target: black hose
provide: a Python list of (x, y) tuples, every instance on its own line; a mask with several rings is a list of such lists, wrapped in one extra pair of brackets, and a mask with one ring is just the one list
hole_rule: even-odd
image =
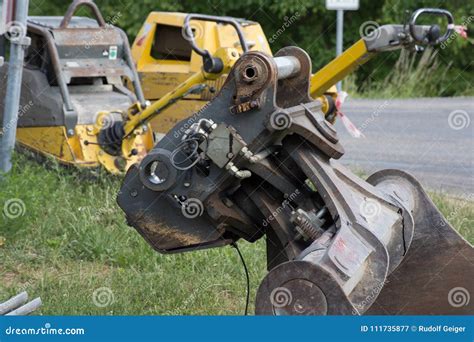
[(250, 279), (248, 269), (246, 265), (245, 261), (241, 252), (236, 242), (234, 242), (230, 245), (236, 249), (242, 262), (244, 269), (246, 277), (247, 292), (246, 293), (246, 303), (244, 315), (247, 316), (248, 314), (248, 310), (250, 298)]

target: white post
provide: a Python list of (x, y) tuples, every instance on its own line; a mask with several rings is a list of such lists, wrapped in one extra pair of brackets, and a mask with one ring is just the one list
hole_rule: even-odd
[[(336, 43), (336, 56), (338, 56), (342, 54), (343, 50), (343, 29), (344, 11), (342, 10), (337, 10), (337, 22)], [(336, 86), (338, 91), (339, 93), (342, 89), (342, 82), (338, 82)]]
[[(341, 55), (343, 51), (343, 29), (344, 11), (353, 11), (359, 9), (359, 0), (326, 0), (326, 9), (331, 10), (337, 10), (337, 20), (336, 25), (337, 23), (336, 30), (337, 28), (336, 37), (336, 57)], [(342, 88), (342, 82), (338, 82), (336, 85), (338, 93)]]

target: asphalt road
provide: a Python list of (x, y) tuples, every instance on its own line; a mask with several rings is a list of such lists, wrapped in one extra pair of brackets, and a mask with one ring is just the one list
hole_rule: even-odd
[(419, 179), (426, 188), (437, 191), (444, 191), (460, 197), (473, 199), (474, 193), (474, 97), (460, 97), (456, 98), (431, 98), (400, 100), (369, 100), (347, 99), (342, 110), (363, 133), (366, 138), (353, 138), (339, 121), (336, 125), (342, 143), (346, 151), (342, 159), (343, 163), (353, 168), (362, 170), (369, 175), (378, 170), (389, 168), (395, 168), (407, 171)]

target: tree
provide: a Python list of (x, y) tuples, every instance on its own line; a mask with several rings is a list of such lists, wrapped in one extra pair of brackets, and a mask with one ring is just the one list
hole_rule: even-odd
[[(106, 18), (118, 18), (116, 25), (122, 27), (133, 40), (150, 11), (177, 11), (202, 13), (214, 15), (227, 15), (257, 21), (262, 25), (267, 37), (271, 37), (284, 26), (286, 30), (271, 43), (273, 52), (284, 46), (293, 45), (300, 46), (310, 54), (315, 71), (335, 57), (335, 11), (326, 11), (323, 0), (239, 0), (206, 0), (202, 1), (190, 0), (143, 0), (139, 1), (125, 0), (95, 0)], [(361, 26), (370, 20), (380, 25), (391, 23), (405, 23), (406, 13), (422, 7), (443, 7), (453, 12), (458, 24), (463, 23), (472, 29), (474, 18), (474, 3), (469, 1), (399, 0), (383, 0), (377, 1), (361, 0), (360, 10), (345, 12), (344, 46), (348, 47), (360, 38)], [(472, 41), (468, 42), (457, 39), (444, 48), (439, 48), (440, 66), (451, 65), (447, 75), (449, 87), (443, 87), (443, 95), (462, 93), (464, 89), (472, 87), (466, 78), (458, 75), (473, 74), (472, 56)], [(382, 80), (390, 72), (398, 57), (400, 52), (392, 52), (378, 58), (385, 58), (382, 64), (377, 58), (357, 71), (358, 84), (363, 84), (370, 80)], [(30, 11), (32, 15), (63, 15), (70, 3), (63, 0), (30, 0)], [(88, 15), (87, 10), (81, 9), (78, 15)], [(289, 18), (297, 18), (288, 25)]]

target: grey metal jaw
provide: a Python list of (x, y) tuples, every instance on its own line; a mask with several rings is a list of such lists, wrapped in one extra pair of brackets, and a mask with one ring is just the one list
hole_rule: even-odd
[(474, 294), (474, 247), (457, 232), (440, 212), (426, 193), (419, 182), (412, 176), (399, 170), (382, 170), (369, 177), (367, 181), (373, 185), (382, 184), (389, 185), (391, 191), (395, 194), (395, 190), (391, 184), (404, 183), (411, 193), (413, 201), (413, 215), (415, 227), (413, 240), (401, 264), (388, 277), (386, 282), (373, 306), (368, 310), (366, 314), (377, 315), (385, 314), (397, 315), (474, 315), (474, 301), (469, 297)]
[[(308, 315), (323, 314), (418, 315), (473, 315), (474, 305), (469, 299), (474, 290), (474, 248), (458, 234), (437, 209), (420, 184), (414, 177), (400, 170), (382, 170), (369, 177), (367, 182), (393, 200), (405, 211), (404, 240), (397, 245), (399, 261), (389, 266), (384, 263), (394, 257), (383, 259), (383, 254), (371, 260), (367, 258), (364, 262), (366, 266), (374, 261), (377, 265), (361, 271), (363, 265), (359, 265), (359, 273), (363, 272), (358, 285), (349, 291), (352, 280), (341, 276), (344, 267), (338, 269), (338, 262), (344, 249), (337, 247), (346, 246), (352, 250), (347, 254), (361, 255), (361, 247), (354, 244), (357, 236), (352, 235), (350, 243), (339, 244), (334, 238), (329, 245), (314, 243), (317, 247), (297, 260), (284, 263), (271, 270), (262, 283), (258, 291), (256, 303), (256, 313), (269, 315), (292, 314), (303, 314)], [(331, 262), (330, 248), (338, 248), (336, 259)], [(380, 271), (378, 276), (368, 280), (366, 272), (374, 276), (376, 269)], [(411, 220), (411, 224), (406, 227), (406, 216)], [(376, 226), (377, 231), (385, 226)], [(341, 234), (343, 229), (339, 229), (337, 235)], [(407, 231), (411, 225), (413, 232)], [(385, 268), (385, 276), (380, 267)], [(286, 302), (280, 302), (285, 297)]]

